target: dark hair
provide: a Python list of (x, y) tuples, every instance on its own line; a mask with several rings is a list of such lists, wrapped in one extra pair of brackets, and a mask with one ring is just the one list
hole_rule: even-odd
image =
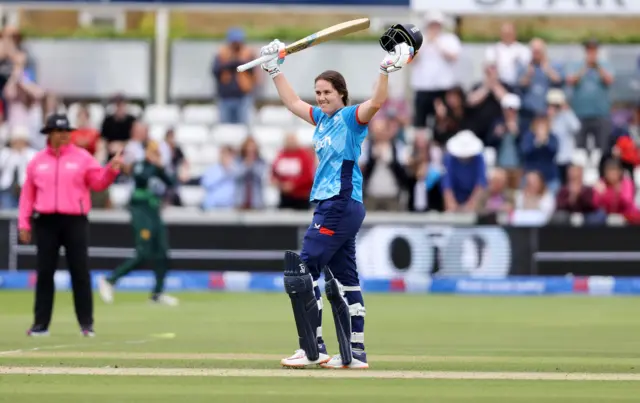
[(336, 71), (331, 70), (327, 70), (322, 73), (315, 78), (314, 83), (317, 83), (317, 81), (322, 80), (329, 82), (333, 87), (341, 96), (343, 102), (345, 106), (349, 104), (349, 96), (346, 83), (344, 76), (340, 73)]
[(250, 143), (251, 144), (255, 145), (257, 159), (261, 159), (259, 147), (259, 145), (255, 139), (251, 136), (248, 136), (243, 142), (241, 145), (240, 150), (240, 156), (242, 159), (246, 158), (247, 154), (247, 149)]

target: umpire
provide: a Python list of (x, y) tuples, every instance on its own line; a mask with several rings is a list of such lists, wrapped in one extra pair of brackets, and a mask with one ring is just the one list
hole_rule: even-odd
[(71, 278), (76, 316), (84, 336), (93, 337), (93, 307), (91, 278), (88, 267), (88, 214), (91, 208), (90, 191), (103, 191), (111, 185), (119, 173), (123, 159), (118, 153), (105, 168), (85, 150), (70, 143), (70, 132), (74, 130), (65, 115), (55, 114), (48, 117), (41, 133), (47, 136), (47, 147), (35, 155), (28, 165), (26, 179), (21, 192), (19, 204), (19, 236), (22, 243), (31, 243), (32, 225), (37, 249), (37, 278), (35, 294), (34, 321), (27, 334), (31, 336), (47, 336), (51, 319), (55, 289), (54, 276), (59, 258), (60, 246), (64, 247)]

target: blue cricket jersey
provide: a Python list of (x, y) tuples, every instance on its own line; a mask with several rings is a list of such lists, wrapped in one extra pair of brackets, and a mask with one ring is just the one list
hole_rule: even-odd
[(361, 146), (368, 132), (367, 123), (359, 122), (356, 113), (359, 105), (355, 105), (341, 108), (331, 116), (326, 115), (319, 107), (311, 107), (310, 114), (316, 127), (313, 137), (313, 142), (319, 162), (310, 196), (310, 201), (319, 201), (329, 199), (338, 195), (346, 196), (362, 203), (362, 186), (363, 180), (361, 171), (357, 163), (361, 154)]

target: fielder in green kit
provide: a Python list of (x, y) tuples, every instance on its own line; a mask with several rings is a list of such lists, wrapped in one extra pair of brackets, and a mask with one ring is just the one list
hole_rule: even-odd
[(113, 303), (113, 290), (118, 280), (148, 261), (153, 263), (156, 283), (151, 296), (153, 302), (174, 306), (178, 304), (178, 300), (174, 297), (164, 294), (164, 283), (169, 267), (169, 247), (166, 229), (160, 213), (161, 207), (161, 200), (152, 190), (150, 184), (152, 178), (158, 178), (168, 186), (173, 186), (174, 179), (170, 177), (162, 166), (158, 144), (154, 142), (149, 142), (146, 148), (145, 160), (133, 164), (129, 169), (129, 173), (133, 178), (135, 186), (130, 202), (129, 207), (131, 214), (131, 224), (134, 232), (136, 249), (136, 256), (126, 261), (114, 270), (112, 274), (106, 278), (102, 277), (98, 280), (100, 293), (104, 302)]

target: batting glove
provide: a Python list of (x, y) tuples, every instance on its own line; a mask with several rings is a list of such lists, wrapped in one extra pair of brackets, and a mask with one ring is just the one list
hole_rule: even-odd
[(281, 73), (278, 66), (284, 62), (284, 54), (285, 44), (281, 42), (277, 39), (276, 39), (266, 46), (262, 47), (260, 53), (261, 56), (271, 56), (272, 58), (266, 62), (261, 65), (262, 69), (268, 73), (269, 73), (270, 77), (274, 78)]
[(410, 46), (406, 43), (402, 43), (395, 46), (394, 50), (386, 55), (382, 61), (380, 65), (380, 69), (382, 74), (387, 75), (392, 72), (398, 71), (403, 67), (410, 63), (413, 58), (414, 54), (414, 48)]

